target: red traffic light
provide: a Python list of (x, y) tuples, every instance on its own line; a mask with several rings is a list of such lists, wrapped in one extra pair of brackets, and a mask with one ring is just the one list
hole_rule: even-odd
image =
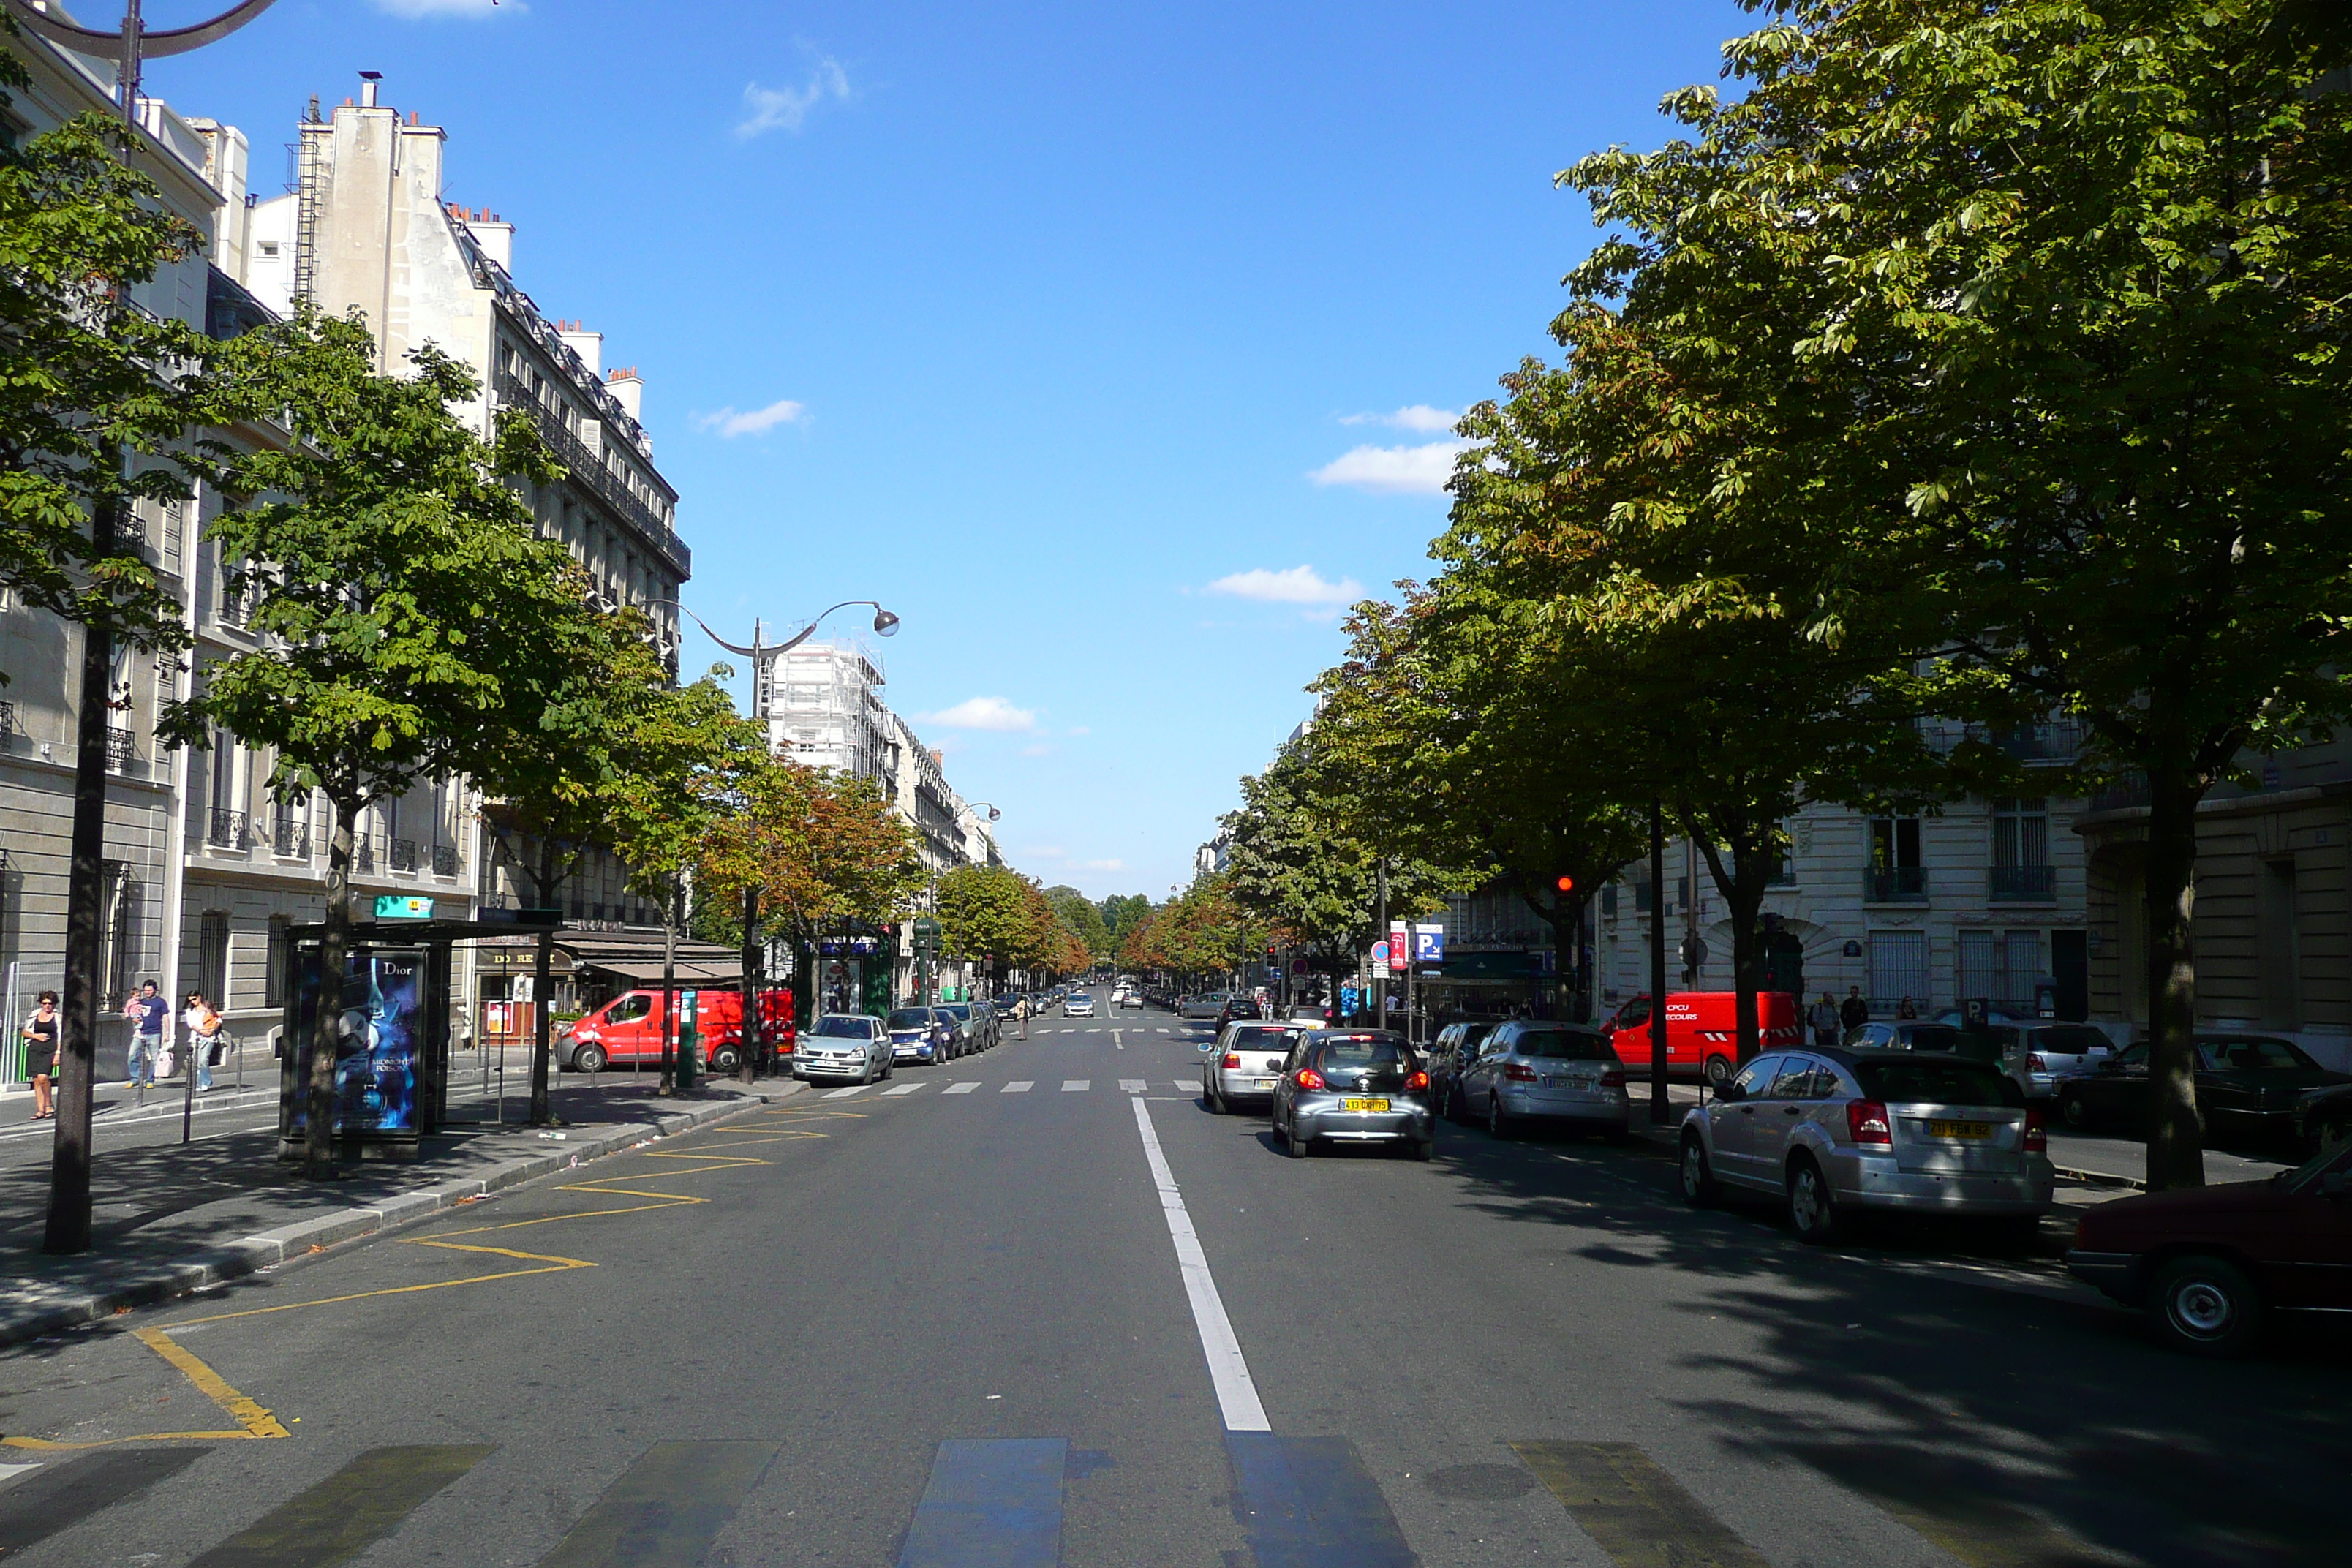
[(1559, 891), (1565, 893), (1574, 890), (1574, 879), (1568, 875), (1561, 875), (1557, 879), (1556, 885)]

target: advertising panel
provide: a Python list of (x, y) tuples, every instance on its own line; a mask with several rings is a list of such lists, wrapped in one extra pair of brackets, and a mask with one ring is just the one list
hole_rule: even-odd
[[(335, 1022), (335, 1131), (343, 1133), (413, 1133), (417, 1131), (418, 1050), (427, 954), (421, 949), (376, 949), (349, 955)], [(291, 1130), (299, 1132), (307, 1122), (308, 1088), (320, 994), (319, 954), (308, 947), (301, 952), (292, 1073)]]

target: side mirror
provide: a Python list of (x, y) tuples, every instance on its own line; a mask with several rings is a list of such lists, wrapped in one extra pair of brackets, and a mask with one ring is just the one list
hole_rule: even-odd
[(1714, 1091), (1717, 1103), (1730, 1103), (1745, 1100), (1745, 1089), (1735, 1081), (1727, 1081)]

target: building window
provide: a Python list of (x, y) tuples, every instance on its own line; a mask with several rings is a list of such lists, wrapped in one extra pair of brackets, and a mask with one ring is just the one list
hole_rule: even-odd
[(1989, 896), (1995, 900), (2043, 902), (2055, 900), (2054, 870), (2050, 862), (2049, 823), (2046, 799), (2039, 797), (1999, 798), (1991, 803), (1991, 864), (1989, 876)]
[(131, 877), (128, 863), (105, 859), (101, 864), (101, 973), (105, 984), (100, 1004), (102, 1009), (118, 1009), (126, 1002), (133, 987), (131, 976), (139, 957), (140, 941), (138, 920), (142, 906), (140, 886)]
[(1907, 816), (1874, 818), (1870, 823), (1870, 862), (1865, 873), (1865, 901), (1881, 903), (1926, 901), (1927, 878), (1921, 857), (1920, 819)]
[(228, 1009), (230, 933), (230, 917), (226, 911), (207, 910), (201, 916), (199, 956), (196, 988), (209, 1004), (225, 1012)]
[(264, 1005), (275, 1008), (283, 1006), (286, 999), (287, 979), (292, 964), (292, 942), (289, 919), (279, 913), (269, 918), (265, 973)]
[(1875, 1011), (1889, 1015), (1906, 996), (1925, 1008), (1931, 997), (1927, 932), (1917, 931), (1881, 931), (1870, 932), (1868, 942), (1869, 981), (1868, 994)]
[(1957, 932), (1957, 1000), (1983, 999), (1998, 1011), (2031, 1016), (2036, 986), (2045, 973), (2042, 935), (2039, 931), (2012, 930), (2000, 932), (1976, 928)]

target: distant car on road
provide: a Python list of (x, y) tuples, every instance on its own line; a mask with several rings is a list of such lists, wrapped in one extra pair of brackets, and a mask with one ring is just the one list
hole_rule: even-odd
[(882, 1019), (861, 1015), (828, 1014), (820, 1016), (802, 1036), (794, 1064), (795, 1075), (811, 1079), (848, 1079), (862, 1084), (890, 1078), (894, 1061), (893, 1048)]
[(944, 1005), (942, 1009), (957, 1020), (960, 1031), (968, 1048), (973, 1051), (985, 1051), (996, 1044), (995, 1014), (983, 1004), (967, 1002)]
[(1213, 1021), (1219, 1016), (1226, 999), (1223, 993), (1202, 993), (1182, 999), (1177, 1010), (1181, 1018), (1187, 1020)]
[(1090, 995), (1082, 992), (1074, 992), (1065, 998), (1063, 1005), (1064, 1016), (1068, 1017), (1092, 1017), (1096, 1016), (1094, 1001)]
[(892, 1047), (893, 1059), (936, 1063), (950, 1059), (950, 1035), (928, 1008), (903, 1008), (891, 1011), (883, 1022)]
[(1496, 1026), (1475, 1047), (1475, 1055), (1456, 1068), (1452, 1081), (1468, 1119), (1483, 1121), (1491, 1134), (1499, 1138), (1538, 1122), (1622, 1135), (1631, 1128), (1631, 1107), (1626, 1071), (1604, 1033), (1586, 1026), (1514, 1019)]
[(1228, 1025), (1222, 1030), (1213, 1047), (1202, 1056), (1202, 1089), (1212, 1112), (1230, 1115), (1237, 1107), (1270, 1105), (1290, 1051), (1303, 1032), (1299, 1026), (1271, 1023), (1244, 1021)]
[(1318, 1142), (1388, 1144), (1425, 1162), (1434, 1152), (1435, 1121), (1428, 1100), (1428, 1079), (1412, 1047), (1401, 1035), (1382, 1030), (1302, 1030), (1286, 1058), (1285, 1071), (1277, 1078), (1272, 1116), (1274, 1131), (1292, 1158), (1305, 1159)]
[(1264, 1019), (1264, 1010), (1254, 997), (1236, 994), (1227, 999), (1218, 1013), (1217, 1022), (1220, 1028), (1238, 1021)]
[(1475, 1058), (1480, 1043), (1496, 1027), (1499, 1020), (1458, 1022), (1445, 1026), (1429, 1047), (1425, 1064), (1431, 1077), (1432, 1102), (1441, 1115), (1458, 1121), (1467, 1114), (1459, 1096), (1457, 1079), (1459, 1072)]
[(2118, 1301), (2145, 1310), (2158, 1337), (2176, 1348), (2217, 1358), (2245, 1353), (2259, 1344), (2267, 1317), (2277, 1312), (2352, 1313), (2352, 1145), (2338, 1144), (2268, 1180), (2132, 1195), (2085, 1209), (2065, 1260), (2068, 1270)]

